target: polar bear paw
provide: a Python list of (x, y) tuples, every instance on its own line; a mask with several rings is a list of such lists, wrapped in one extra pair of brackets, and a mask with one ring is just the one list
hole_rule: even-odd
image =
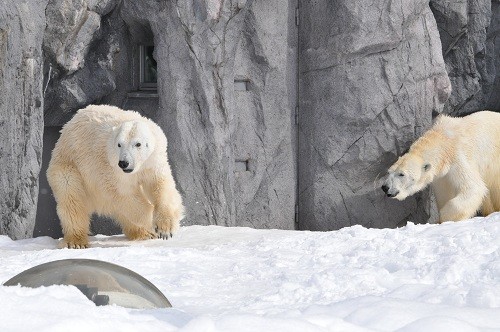
[(159, 214), (155, 220), (155, 227), (156, 237), (160, 239), (167, 240), (172, 237), (179, 227), (179, 222), (178, 218), (173, 218), (172, 216), (168, 217), (163, 216)]
[(69, 236), (65, 236), (63, 240), (60, 244), (59, 246), (60, 248), (79, 249), (84, 249), (89, 248), (89, 245), (87, 237), (82, 238), (82, 237)]
[(156, 238), (166, 240), (173, 237), (173, 234), (172, 229), (166, 228), (168, 229), (160, 228), (158, 226), (155, 228)]

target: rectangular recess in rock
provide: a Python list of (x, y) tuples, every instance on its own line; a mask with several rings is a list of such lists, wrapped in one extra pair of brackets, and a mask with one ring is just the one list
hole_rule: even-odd
[(140, 82), (139, 86), (141, 90), (157, 90), (157, 65), (156, 61), (153, 56), (154, 50), (154, 45), (139, 45), (139, 55), (140, 67), (139, 65), (140, 73)]
[(234, 82), (234, 90), (237, 91), (248, 91), (249, 89), (249, 81), (244, 79), (235, 79)]
[(249, 171), (249, 159), (236, 159), (235, 162), (235, 172), (242, 172)]

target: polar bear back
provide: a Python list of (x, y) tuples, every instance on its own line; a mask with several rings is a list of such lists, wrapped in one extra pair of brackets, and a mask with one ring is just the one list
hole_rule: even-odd
[[(159, 144), (159, 149), (166, 150), (166, 138), (162, 130), (153, 122), (134, 111), (124, 111), (115, 106), (105, 105), (91, 105), (86, 108), (79, 110), (71, 120), (62, 127), (61, 136), (65, 136), (64, 147), (60, 144), (56, 144), (56, 149), (60, 148), (69, 149), (71, 154), (62, 154), (66, 157), (71, 156), (84, 162), (89, 156), (91, 162), (95, 163), (95, 152), (89, 153), (89, 150), (97, 150), (103, 154), (107, 153), (108, 144), (113, 128), (125, 122), (132, 121), (138, 121), (146, 123), (150, 128)], [(81, 144), (85, 142), (90, 144)]]
[(134, 111), (124, 111), (116, 107), (107, 105), (91, 105), (86, 108), (78, 111), (70, 121), (66, 123), (61, 131), (61, 137), (58, 141), (52, 153), (53, 162), (71, 165), (79, 170), (88, 192), (92, 192), (98, 206), (100, 201), (105, 202), (103, 198), (131, 192), (140, 180), (140, 174), (130, 176), (130, 174), (125, 175), (116, 165), (110, 165), (108, 157), (113, 129), (123, 123), (130, 121), (138, 121), (146, 123), (150, 127), (158, 147), (156, 164), (167, 164), (166, 147), (166, 139), (164, 133), (156, 124)]
[(442, 132), (446, 138), (451, 140), (454, 148), (453, 152), (457, 158), (465, 158), (470, 162), (474, 163), (478, 168), (477, 170), (486, 177), (497, 177), (500, 173), (500, 113), (488, 111), (481, 111), (462, 118), (453, 118), (445, 116), (440, 117), (433, 128)]

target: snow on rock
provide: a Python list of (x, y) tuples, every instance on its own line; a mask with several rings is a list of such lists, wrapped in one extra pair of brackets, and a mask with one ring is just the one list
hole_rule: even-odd
[(2, 331), (32, 330), (43, 331), (62, 331), (72, 327), (93, 331), (134, 331), (151, 330), (174, 331), (407, 331), (475, 331), (500, 329), (500, 213), (489, 217), (439, 225), (410, 225), (397, 229), (371, 229), (355, 226), (331, 232), (315, 232), (229, 228), (214, 226), (185, 226), (172, 240), (128, 241), (122, 236), (96, 236), (91, 239), (91, 248), (84, 250), (57, 249), (60, 241), (46, 238), (13, 241), (5, 236), (0, 236), (0, 283), (31, 267), (54, 260), (73, 258), (97, 259), (121, 265), (142, 275), (153, 283), (169, 298), (173, 309), (135, 310), (114, 306), (96, 307), (72, 286), (54, 286), (37, 289), (0, 286)]

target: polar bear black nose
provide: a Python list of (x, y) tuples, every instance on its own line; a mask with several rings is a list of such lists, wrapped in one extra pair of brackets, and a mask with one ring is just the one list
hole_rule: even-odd
[(129, 163), (128, 162), (124, 160), (120, 160), (118, 163), (118, 166), (122, 169), (126, 169), (129, 165)]
[(399, 193), (399, 191), (395, 191), (393, 190), (391, 191), (390, 187), (388, 185), (384, 184), (385, 185), (382, 185), (381, 189), (386, 193), (387, 197), (394, 197), (398, 195)]

